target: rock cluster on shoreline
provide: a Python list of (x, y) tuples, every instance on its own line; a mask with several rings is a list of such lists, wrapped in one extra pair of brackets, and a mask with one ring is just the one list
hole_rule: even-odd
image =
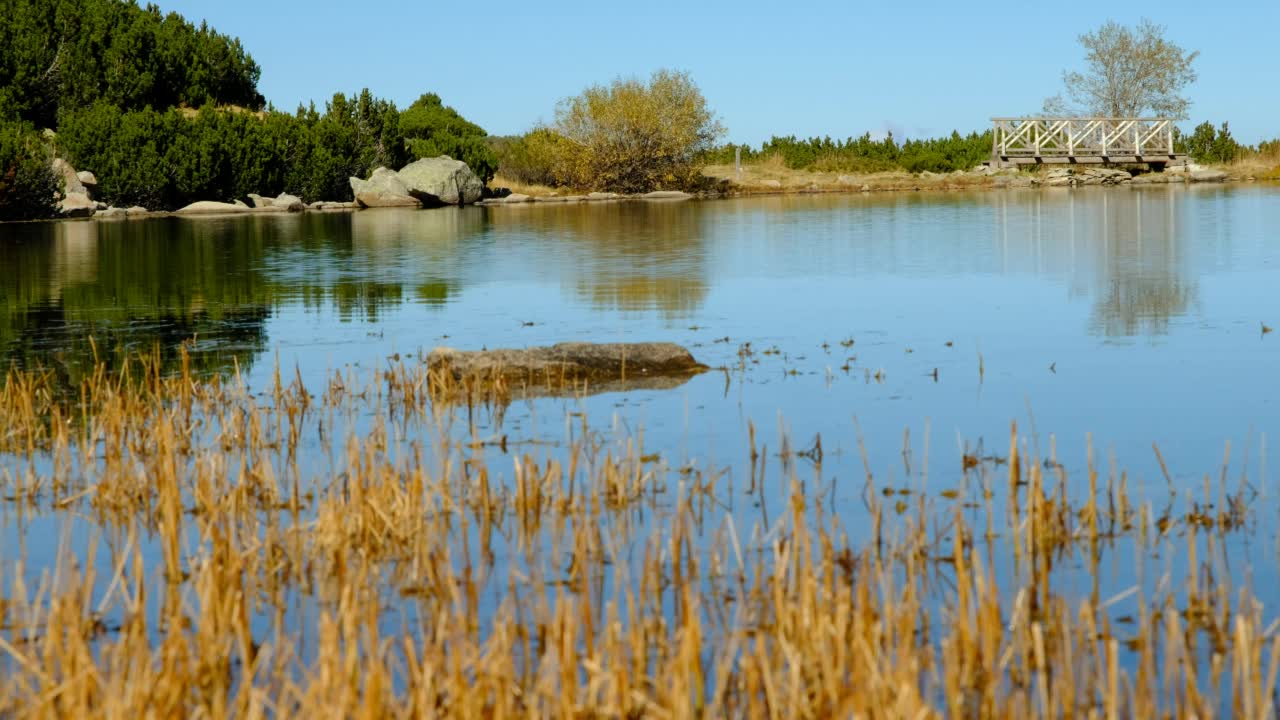
[(349, 180), (356, 203), (363, 208), (404, 207), (429, 207), (473, 204), (481, 200), (485, 188), (484, 183), (465, 163), (446, 156), (418, 160), (397, 171), (382, 167), (377, 168), (367, 180), (353, 177)]
[(1119, 185), (1131, 183), (1133, 177), (1128, 171), (1098, 166), (1088, 167), (1062, 167), (1053, 169), (1044, 174), (1040, 180), (1042, 185), (1049, 187), (1103, 185)]
[(96, 200), (97, 179), (92, 172), (77, 171), (63, 158), (54, 159), (51, 167), (64, 187), (57, 197), (59, 218), (129, 219), (146, 215), (207, 216), (248, 214), (294, 213), (308, 211), (349, 211), (371, 207), (429, 207), (472, 204), (480, 200), (485, 189), (484, 184), (464, 163), (442, 156), (416, 161), (398, 172), (383, 168), (376, 170), (370, 180), (350, 179), (357, 200), (353, 202), (319, 201), (307, 205), (299, 196), (283, 193), (273, 198), (250, 193), (247, 202), (197, 201), (172, 212), (150, 211), (143, 207), (117, 208)]

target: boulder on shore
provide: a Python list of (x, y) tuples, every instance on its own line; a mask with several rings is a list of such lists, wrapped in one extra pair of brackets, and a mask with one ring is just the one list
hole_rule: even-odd
[(1194, 183), (1208, 183), (1225, 182), (1228, 178), (1228, 174), (1222, 170), (1203, 169), (1199, 170), (1194, 170), (1190, 172), (1190, 181)]
[(81, 184), (92, 189), (98, 185), (98, 181), (96, 177), (92, 172), (86, 171), (79, 171), (77, 174), (77, 178)]
[(655, 191), (641, 195), (641, 198), (647, 200), (687, 200), (693, 198), (691, 194), (679, 191)]
[(535, 384), (552, 384), (585, 380), (598, 381), (622, 380), (641, 377), (689, 376), (709, 369), (696, 360), (687, 349), (672, 343), (616, 343), (602, 344), (577, 342), (522, 349), (502, 349), (482, 351), (461, 351), (450, 348), (435, 348), (428, 357), (428, 368), (435, 372), (448, 372), (455, 380), (472, 377), (490, 381), (500, 379), (512, 382)]
[(69, 192), (59, 203), (59, 211), (62, 216), (68, 218), (77, 218), (92, 217), (97, 209), (97, 204), (90, 198), (86, 192)]
[(310, 210), (317, 211), (350, 210), (359, 209), (358, 203), (352, 202), (324, 201), (318, 201), (308, 206)]
[(299, 197), (282, 192), (278, 197), (271, 201), (272, 208), (279, 208), (288, 212), (300, 212), (306, 210), (306, 205)]
[(349, 179), (355, 200), (361, 207), (369, 208), (392, 207), (421, 207), (421, 202), (409, 193), (409, 188), (396, 172), (384, 167), (378, 167), (367, 180), (353, 177)]
[(227, 203), (212, 201), (198, 201), (176, 211), (178, 215), (204, 215), (245, 213), (252, 210), (248, 206), (240, 202), (232, 203)]
[(446, 156), (416, 160), (399, 171), (398, 176), (405, 185), (409, 194), (419, 200), (424, 205), (457, 205), (474, 204), (482, 198), (485, 183), (464, 163)]
[(79, 178), (77, 172), (66, 160), (59, 158), (55, 158), (52, 162), (52, 170), (63, 181), (63, 191), (64, 195), (69, 196), (73, 194), (83, 194), (88, 195), (87, 190)]

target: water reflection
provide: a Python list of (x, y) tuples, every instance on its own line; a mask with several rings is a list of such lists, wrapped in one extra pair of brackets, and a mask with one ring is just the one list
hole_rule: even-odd
[[(1030, 276), (1043, 288), (1065, 286), (1068, 304), (1083, 298), (1091, 307), (1084, 332), (1109, 339), (1164, 335), (1178, 319), (1201, 306), (1201, 278), (1240, 265), (1234, 245), (1258, 234), (1257, 228), (1239, 227), (1242, 204), (1268, 202), (1270, 193), (1161, 186), (1141, 189), (932, 194), (780, 196), (718, 202), (541, 204), (418, 212), (394, 211), (111, 223), (80, 222), (0, 226), (0, 354), (24, 365), (57, 354), (70, 366), (89, 358), (88, 335), (102, 347), (160, 347), (170, 355), (181, 340), (196, 336), (201, 366), (212, 371), (229, 367), (234, 357), (244, 364), (284, 337), (302, 344), (352, 336), (327, 329), (330, 323), (384, 323), (393, 314), (412, 331), (431, 321), (404, 315), (405, 306), (427, 308), (441, 319), (423, 338), (470, 331), (477, 344), (570, 339), (584, 333), (625, 326), (645, 332), (733, 319), (764, 297), (759, 324), (782, 341), (791, 335), (833, 332), (831, 312), (857, 302), (875, 322), (908, 313), (924, 287), (930, 301), (995, 314), (1001, 304), (1021, 302), (989, 278)], [(508, 336), (535, 306), (541, 321), (557, 319), (556, 337)], [(307, 338), (291, 332), (301, 321), (309, 324)], [(1047, 320), (1066, 306), (1042, 307)]]
[(126, 353), (157, 349), (165, 363), (173, 362), (183, 341), (206, 338), (190, 347), (196, 369), (212, 372), (226, 368), (237, 355), (248, 360), (265, 347), (264, 327), (269, 314), (269, 301), (258, 293), (259, 283), (243, 271), (244, 262), (255, 254), (243, 244), (225, 242), (223, 238), (203, 232), (176, 233), (170, 223), (116, 223), (70, 222), (8, 227), (0, 249), (0, 350), (9, 361), (23, 365), (46, 364), (74, 380), (95, 356), (114, 364)]
[(622, 203), (550, 204), (524, 205), (494, 209), (490, 216), (494, 232), (520, 242), (533, 238), (549, 239), (560, 245), (536, 260), (541, 272), (558, 277), (575, 295), (597, 309), (636, 312), (656, 310), (668, 318), (687, 318), (700, 308), (708, 293), (707, 266), (707, 245), (719, 215), (710, 205), (699, 203)]
[(1073, 292), (1093, 298), (1090, 331), (1110, 338), (1167, 334), (1170, 321), (1186, 314), (1196, 304), (1199, 292), (1188, 245), (1187, 203), (1197, 200), (1184, 189), (1165, 186), (1124, 191), (1058, 191), (996, 195), (1001, 258), (1006, 269), (1020, 268), (1044, 275), (1066, 275)]

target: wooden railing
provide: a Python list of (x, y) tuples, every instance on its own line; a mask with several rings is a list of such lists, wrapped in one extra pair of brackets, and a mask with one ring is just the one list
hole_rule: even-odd
[(1113, 158), (1117, 161), (1133, 160), (1138, 162), (1175, 159), (1174, 142), (1174, 120), (1166, 118), (1107, 118), (1089, 117), (1071, 118), (1026, 117), (1022, 118), (994, 118), (993, 158), (1010, 162), (1106, 162)]

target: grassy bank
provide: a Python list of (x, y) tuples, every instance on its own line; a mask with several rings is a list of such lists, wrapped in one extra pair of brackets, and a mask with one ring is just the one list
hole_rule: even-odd
[[(469, 405), (451, 404), (457, 388), (408, 359), (370, 375), (336, 374), (321, 388), (284, 375), (254, 393), (236, 376), (204, 379), (143, 362), (116, 374), (99, 370), (68, 394), (40, 372), (9, 374), (0, 390), (0, 483), (6, 524), (36, 517), (66, 530), (60, 551), (45, 554), (23, 544), (3, 547), (4, 591), (0, 612), (0, 714), (34, 717), (155, 716), (526, 717), (530, 716), (789, 717), (1267, 716), (1280, 664), (1276, 609), (1259, 604), (1226, 556), (1228, 543), (1256, 521), (1248, 483), (1222, 475), (1154, 507), (1130, 496), (1127, 476), (1092, 463), (1073, 477), (1014, 428), (1005, 453), (934, 460), (941, 487), (900, 487), (868, 471), (861, 479), (867, 524), (852, 528), (828, 506), (820, 445), (805, 450), (753, 431), (740, 476), (695, 463), (678, 468), (636, 434), (602, 435), (575, 415), (564, 418), (575, 439), (555, 452), (469, 431), (468, 417), (500, 408), (501, 394), (479, 386)], [(1106, 568), (1143, 566), (1186, 568), (1109, 596), (1098, 591)], [(1076, 568), (1093, 582), (1064, 581), (1063, 568)]]

